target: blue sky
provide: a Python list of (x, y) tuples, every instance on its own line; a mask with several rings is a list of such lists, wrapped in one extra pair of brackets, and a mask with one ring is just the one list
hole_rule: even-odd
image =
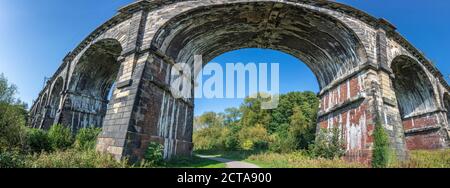
[[(115, 14), (117, 9), (133, 1), (132, 0), (0, 0), (0, 72), (4, 73), (10, 81), (16, 84), (19, 88), (20, 93), (19, 97), (30, 104), (42, 88), (45, 76), (51, 76), (61, 63), (61, 59), (92, 31)], [(450, 1), (446, 0), (380, 0), (374, 1), (346, 0), (339, 1), (364, 11), (376, 17), (383, 17), (398, 27), (399, 32), (432, 60), (447, 78), (450, 73), (450, 20)], [(233, 51), (216, 58), (214, 62), (222, 63), (239, 62), (245, 63), (254, 62), (280, 63), (280, 72), (281, 92), (310, 90), (314, 91), (318, 90), (317, 82), (309, 69), (293, 57), (276, 51), (249, 49), (251, 50)], [(227, 107), (238, 105), (242, 100), (196, 100), (196, 114), (206, 111), (220, 111)], [(298, 80), (298, 75), (302, 75), (302, 79)]]

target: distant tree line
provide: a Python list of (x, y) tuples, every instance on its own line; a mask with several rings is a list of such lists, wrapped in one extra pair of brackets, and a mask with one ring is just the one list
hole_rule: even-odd
[(246, 98), (239, 108), (228, 108), (223, 113), (207, 112), (195, 118), (194, 123), (195, 130), (194, 137), (195, 150), (268, 150), (276, 152), (288, 152), (298, 150), (307, 149), (314, 142), (317, 123), (317, 115), (319, 107), (319, 100), (315, 93), (311, 92), (292, 92), (286, 94), (280, 95), (280, 102), (278, 108), (270, 110), (265, 110), (261, 109), (261, 104), (264, 99), (260, 97), (252, 98)]

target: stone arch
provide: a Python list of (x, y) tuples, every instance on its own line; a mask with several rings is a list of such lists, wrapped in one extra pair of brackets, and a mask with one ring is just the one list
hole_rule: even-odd
[(409, 150), (426, 149), (437, 149), (443, 147), (443, 141), (441, 133), (440, 135), (441, 126), (439, 122), (442, 122), (440, 112), (437, 104), (436, 96), (432, 82), (426, 71), (421, 65), (421, 64), (409, 56), (402, 55), (394, 58), (391, 67), (394, 73), (393, 86), (398, 103), (398, 108), (405, 135), (406, 146)]
[(46, 92), (42, 97), (39, 103), (37, 112), (38, 116), (37, 120), (37, 127), (35, 128), (43, 128), (43, 123), (45, 116), (45, 115), (47, 111), (47, 104), (48, 96)]
[(393, 85), (396, 92), (400, 113), (403, 119), (408, 118), (426, 113), (433, 112), (431, 111), (436, 110), (436, 103), (434, 90), (430, 79), (424, 70), (416, 60), (404, 55), (402, 55), (395, 58), (392, 62), (391, 67), (393, 71), (395, 77), (393, 81)]
[(60, 102), (64, 84), (64, 80), (62, 77), (58, 77), (54, 82), (52, 87), (50, 91), (50, 97), (48, 103), (48, 108), (46, 116), (43, 124), (43, 128), (45, 129), (49, 129), (55, 122), (55, 118), (60, 106)]
[(449, 93), (445, 93), (443, 99), (444, 100), (443, 103), (445, 108), (447, 112), (446, 111), (447, 117), (447, 122), (449, 130), (450, 128), (450, 95)]
[(117, 78), (121, 65), (118, 59), (122, 52), (122, 47), (119, 41), (112, 39), (102, 39), (89, 46), (87, 50), (83, 53), (74, 67), (68, 87), (68, 97), (64, 105), (63, 119), (64, 123), (71, 126), (74, 131), (79, 130), (77, 129), (90, 126), (101, 127), (103, 120), (107, 110), (108, 100), (108, 94), (112, 88), (113, 84)]
[(203, 55), (203, 62), (208, 62), (215, 57), (229, 51), (245, 48), (263, 48), (277, 50), (290, 54), (306, 63), (316, 76), (322, 89), (337, 79), (347, 75), (367, 61), (367, 55), (364, 46), (356, 33), (344, 23), (332, 16), (322, 12), (293, 4), (269, 1), (257, 2), (249, 2), (227, 3), (199, 7), (182, 13), (167, 21), (156, 33), (151, 43), (152, 48), (158, 49), (177, 63), (183, 62), (192, 64), (194, 54)]
[[(146, 147), (137, 138), (159, 138), (164, 141), (165, 150), (165, 157), (182, 154), (189, 154), (192, 150), (192, 130), (193, 108), (192, 101), (172, 99), (170, 90), (151, 87), (163, 83), (170, 83), (170, 78), (166, 77), (173, 63), (182, 63), (193, 64), (195, 55), (203, 55), (203, 62), (207, 63), (213, 58), (230, 51), (245, 48), (259, 48), (277, 50), (291, 55), (303, 61), (315, 75), (319, 83), (321, 90), (329, 90), (322, 97), (322, 101), (327, 103), (327, 112), (321, 113), (321, 121), (326, 122), (330, 119), (344, 116), (349, 128), (357, 127), (355, 132), (359, 131), (355, 138), (347, 139), (355, 143), (348, 144), (358, 146), (351, 149), (356, 159), (369, 153), (366, 149), (371, 144), (364, 137), (365, 133), (367, 117), (364, 113), (367, 105), (362, 104), (363, 100), (356, 101), (364, 89), (363, 74), (361, 69), (368, 59), (366, 49), (355, 31), (338, 19), (324, 12), (291, 3), (270, 1), (247, 1), (243, 2), (226, 2), (212, 5), (196, 6), (189, 9), (182, 9), (172, 15), (153, 31), (155, 33), (149, 45), (153, 60), (148, 71), (155, 71), (144, 74), (155, 75), (153, 80), (148, 80), (145, 76), (143, 83), (147, 88), (142, 88), (146, 94), (151, 93), (152, 97), (137, 99), (143, 102), (138, 110), (140, 116), (134, 127), (138, 133), (133, 138), (137, 147), (131, 146), (131, 152), (141, 154)], [(333, 110), (343, 107), (345, 103), (350, 104), (348, 108), (332, 114)], [(178, 134), (170, 134), (174, 130), (184, 130)], [(161, 106), (149, 106), (154, 103)], [(342, 91), (342, 97), (338, 97)], [(150, 82), (160, 82), (155, 84)]]

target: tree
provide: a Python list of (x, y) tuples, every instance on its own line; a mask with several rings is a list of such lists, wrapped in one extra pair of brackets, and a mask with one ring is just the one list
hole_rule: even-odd
[(4, 103), (0, 103), (0, 148), (6, 148), (11, 149), (17, 147), (21, 147), (25, 146), (26, 138), (25, 122), (26, 122), (25, 118), (23, 114), (23, 110), (21, 107)]
[(16, 100), (15, 96), (17, 93), (17, 88), (14, 84), (10, 84), (7, 79), (2, 72), (0, 75), (0, 103), (12, 104), (16, 102)]
[(199, 125), (206, 127), (217, 126), (222, 125), (223, 121), (220, 117), (219, 115), (214, 112), (207, 112), (205, 113), (199, 117), (198, 116), (198, 121)]
[(293, 109), (293, 114), (290, 118), (290, 119), (289, 137), (294, 141), (293, 148), (294, 149), (307, 149), (309, 145), (313, 142), (314, 138), (315, 126), (311, 125), (311, 120), (306, 117), (303, 112), (301, 107), (296, 105)]
[(257, 125), (261, 125), (267, 128), (271, 121), (271, 115), (270, 110), (264, 110), (261, 108), (261, 104), (264, 99), (259, 95), (257, 96), (259, 97), (249, 97), (245, 99), (244, 98), (244, 103), (242, 104), (240, 109), (242, 113), (242, 117), (240, 121), (241, 125), (244, 127), (249, 127)]
[(225, 119), (225, 124), (228, 125), (237, 123), (241, 118), (242, 117), (242, 113), (240, 109), (236, 108), (227, 108), (226, 110), (225, 108), (224, 121)]
[(299, 107), (305, 118), (305, 121), (315, 127), (316, 124), (317, 114), (319, 106), (319, 100), (317, 96), (312, 92), (291, 92), (280, 96), (279, 106), (272, 111), (272, 116), (271, 121), (268, 127), (269, 133), (282, 132), (287, 128), (279, 125), (289, 125), (292, 117), (294, 113), (294, 108)]
[(17, 93), (17, 88), (14, 84), (10, 84), (3, 74), (0, 74), (0, 148), (6, 148), (11, 149), (15, 147), (23, 147), (25, 144), (25, 139), (26, 135), (25, 128), (26, 116), (27, 112), (25, 108), (26, 108), (26, 104), (23, 103), (15, 97)]

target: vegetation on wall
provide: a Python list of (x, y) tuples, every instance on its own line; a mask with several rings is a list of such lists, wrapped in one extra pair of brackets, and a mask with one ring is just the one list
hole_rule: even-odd
[(372, 161), (372, 167), (377, 168), (384, 168), (388, 166), (389, 162), (390, 153), (389, 142), (389, 138), (383, 126), (380, 121), (377, 121), (373, 135), (374, 139), (374, 145)]

